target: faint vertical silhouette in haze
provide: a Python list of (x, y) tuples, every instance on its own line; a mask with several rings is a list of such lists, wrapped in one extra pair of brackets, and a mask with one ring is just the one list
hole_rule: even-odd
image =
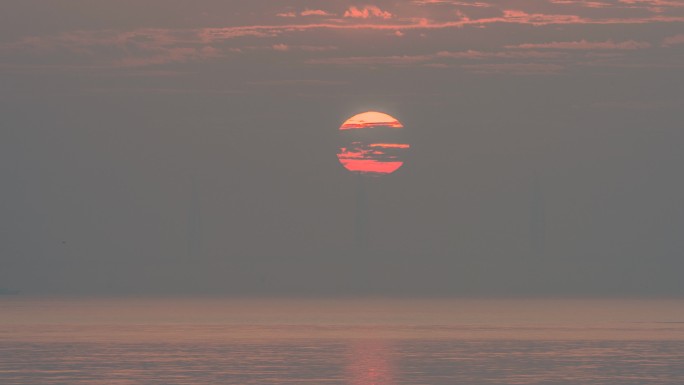
[(530, 241), (530, 253), (533, 261), (538, 262), (545, 257), (546, 249), (546, 212), (545, 201), (541, 178), (535, 173), (532, 181), (530, 205), (529, 231)]
[(194, 173), (191, 177), (190, 196), (190, 203), (188, 207), (187, 230), (187, 260), (190, 261), (199, 257), (201, 253), (202, 245), (202, 226), (201, 205), (196, 176)]
[(366, 179), (363, 175), (359, 174), (356, 176), (357, 180), (357, 196), (356, 203), (355, 226), (355, 237), (357, 249), (362, 250), (367, 249), (369, 241), (369, 208), (366, 187)]

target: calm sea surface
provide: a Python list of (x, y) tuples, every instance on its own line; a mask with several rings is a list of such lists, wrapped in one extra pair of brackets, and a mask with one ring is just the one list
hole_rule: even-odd
[(353, 385), (454, 384), (684, 384), (684, 300), (319, 300), (153, 299), (60, 299), (0, 297), (0, 384), (108, 384), (348, 384)]

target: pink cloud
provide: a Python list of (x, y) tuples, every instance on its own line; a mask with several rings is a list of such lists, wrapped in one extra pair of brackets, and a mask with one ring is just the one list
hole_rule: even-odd
[(684, 34), (678, 34), (676, 35), (667, 37), (663, 40), (662, 45), (663, 46), (667, 47), (671, 46), (684, 44)]
[(543, 74), (553, 74), (561, 72), (565, 69), (563, 66), (557, 64), (535, 63), (493, 63), (489, 64), (480, 64), (474, 65), (468, 64), (460, 67), (470, 72), (484, 74), (501, 74), (505, 73), (510, 74), (524, 75)]
[(510, 52), (511, 51), (501, 52), (468, 50), (466, 51), (441, 51), (434, 55), (434, 57), (439, 58), (464, 59), (474, 59), (497, 58), (501, 59), (524, 58), (549, 59), (565, 56), (561, 53), (551, 52), (526, 51)]
[(577, 50), (633, 50), (649, 48), (651, 44), (647, 42), (642, 42), (631, 40), (620, 42), (614, 42), (611, 40), (600, 42), (593, 42), (585, 40), (578, 41), (557, 42), (543, 43), (529, 43), (517, 45), (510, 45), (505, 48), (537, 49)]
[(633, 24), (664, 23), (679, 23), (684, 22), (684, 16), (669, 16), (654, 15), (646, 17), (630, 18), (590, 18), (567, 14), (543, 14), (539, 13), (531, 14), (517, 10), (504, 10), (503, 15), (494, 17), (465, 19), (443, 22), (435, 22), (424, 18), (407, 20), (406, 22), (389, 24), (381, 23), (346, 24), (340, 23), (311, 23), (272, 25), (251, 25), (235, 27), (213, 28), (204, 29), (201, 33), (208, 41), (228, 39), (245, 36), (266, 37), (277, 36), (284, 32), (303, 31), (322, 29), (345, 29), (397, 31), (461, 28), (465, 26), (482, 26), (490, 24), (503, 23), (539, 26), (556, 25), (592, 25)]
[[(26, 37), (16, 42), (2, 45), (4, 50), (49, 52), (59, 50), (66, 50), (72, 52), (85, 52), (99, 46), (113, 46), (125, 51), (127, 47), (134, 46), (138, 52), (153, 51), (161, 47), (210, 45), (226, 40), (249, 37), (268, 38), (278, 37), (285, 33), (304, 32), (311, 30), (329, 30), (350, 29), (387, 31), (391, 33), (398, 31), (404, 33), (408, 30), (454, 29), (470, 26), (475, 27), (501, 23), (541, 26), (550, 25), (574, 25), (591, 24), (600, 25), (621, 24), (684, 23), (684, 16), (673, 16), (653, 15), (629, 18), (592, 18), (575, 15), (530, 13), (517, 10), (505, 10), (502, 15), (493, 17), (464, 19), (442, 22), (436, 22), (425, 18), (411, 19), (398, 19), (402, 22), (386, 23), (367, 22), (359, 23), (342, 23), (338, 22), (318, 23), (293, 23), (266, 25), (259, 24), (210, 28), (173, 30), (165, 29), (139, 29), (125, 32), (109, 30), (68, 32), (54, 36)], [(635, 44), (644, 44), (637, 42), (612, 43), (624, 49), (635, 48)], [(608, 44), (604, 44), (604, 49), (608, 49)], [(368, 11), (369, 19), (372, 11)], [(357, 8), (358, 12), (365, 13)]]
[(654, 7), (670, 7), (675, 8), (684, 7), (684, 1), (674, 0), (618, 0), (619, 3), (635, 6)]
[[(484, 51), (469, 50), (465, 51), (440, 51), (436, 53), (416, 55), (363, 56), (341, 57), (314, 59), (307, 61), (312, 64), (326, 64), (346, 66), (387, 65), (402, 66), (448, 60), (459, 60), (510, 59), (552, 59), (564, 57), (564, 53), (550, 52), (524, 51), (512, 52), (508, 51), (502, 52), (492, 51), (488, 52)], [(443, 63), (430, 63), (431, 66), (444, 66)]]
[(378, 6), (370, 5), (359, 8), (353, 6), (346, 10), (343, 16), (346, 18), (357, 18), (366, 19), (376, 17), (374, 18), (391, 19), (393, 16), (391, 12), (381, 10)]
[(297, 48), (303, 51), (313, 52), (317, 52), (332, 51), (336, 50), (339, 48), (336, 46), (331, 45), (323, 46), (303, 45), (302, 46), (298, 46)]
[[(267, 47), (273, 50), (282, 52), (289, 51), (321, 52), (332, 51), (339, 49), (337, 48), (339, 47), (330, 45), (326, 46), (310, 45), (292, 45), (281, 43)], [(251, 47), (254, 49), (259, 49), (259, 47)]]
[(202, 29), (197, 32), (198, 36), (202, 41), (209, 42), (220, 40), (234, 39), (240, 37), (276, 37), (280, 32), (275, 26), (267, 29), (263, 28), (247, 27), (229, 27), (227, 28), (206, 28)]
[(306, 9), (299, 14), (302, 16), (334, 16), (334, 14), (328, 12), (323, 10), (317, 9)]
[(607, 8), (613, 6), (613, 4), (599, 1), (581, 0), (550, 0), (550, 2), (554, 4), (569, 5), (578, 5), (583, 7), (592, 8)]
[(519, 10), (507, 9), (509, 10), (503, 10), (503, 17), (487, 19), (480, 19), (481, 22), (500, 22), (526, 24), (541, 26), (541, 25), (558, 24), (584, 24), (585, 20), (580, 16), (568, 14), (546, 14), (540, 13), (532, 14)]
[(338, 49), (338, 47), (330, 45), (325, 46), (311, 45), (290, 45), (281, 43), (277, 44), (271, 46), (270, 48), (274, 50), (283, 52), (286, 51), (292, 51), (299, 50), (297, 51), (316, 52), (320, 52), (333, 51)]
[(401, 65), (417, 63), (428, 61), (432, 59), (433, 55), (394, 55), (390, 56), (363, 56), (341, 57), (314, 59), (309, 60), (308, 63), (313, 64), (326, 64), (346, 66), (384, 65)]
[(460, 20), (465, 21), (469, 21), (470, 19), (469, 17), (459, 10), (456, 10), (455, 14), (459, 19)]
[(430, 5), (441, 5), (464, 6), (471, 7), (486, 8), (493, 7), (493, 5), (489, 3), (476, 1), (469, 1), (447, 0), (413, 0), (413, 3), (421, 6)]
[[(613, 8), (623, 8), (617, 13), (609, 9), (593, 11), (569, 8), (563, 4), (573, 4), (596, 8), (608, 0), (548, 0), (543, 7), (501, 10), (486, 3), (464, 0), (417, 0), (407, 3), (408, 7), (413, 4), (412, 13), (407, 7), (397, 8), (397, 15), (374, 5), (351, 6), (336, 20), (317, 17), (331, 14), (321, 9), (302, 9), (285, 8), (271, 24), (243, 20), (244, 25), (229, 24), (224, 27), (211, 28), (108, 30), (82, 30), (46, 36), (25, 37), (11, 43), (0, 43), (0, 55), (26, 55), (28, 63), (37, 63), (50, 60), (48, 55), (61, 64), (105, 67), (115, 65), (137, 66), (211, 59), (236, 52), (248, 52), (254, 49), (261, 50), (322, 52), (337, 49), (332, 46), (304, 46), (295, 44), (298, 35), (315, 34), (324, 30), (362, 30), (379, 32), (375, 38), (381, 39), (410, 33), (414, 36), (425, 36), (426, 31), (456, 29), (467, 27), (482, 28), (492, 25), (548, 26), (617, 25), (638, 24), (655, 28), (655, 24), (684, 23), (684, 15), (678, 12), (656, 14), (626, 8), (671, 7), (684, 6), (684, 0), (610, 0)], [(407, 47), (407, 51), (398, 50), (402, 55), (367, 57), (360, 56), (363, 50), (350, 51), (347, 58), (325, 58), (321, 55), (308, 55), (323, 60), (350, 65), (372, 64), (383, 65), (407, 65), (414, 64), (440, 66), (446, 61), (467, 60), (483, 60), (487, 58), (513, 59), (519, 57), (544, 59), (563, 55), (570, 56), (572, 50), (594, 52), (619, 52), (649, 48), (649, 43), (635, 40), (617, 41), (580, 41), (531, 43), (509, 46), (503, 52), (471, 51), (446, 51), (424, 54), (419, 47)], [(479, 7), (483, 9), (468, 9), (468, 17), (455, 13), (457, 9), (418, 8), (428, 4)], [(659, 43), (666, 47), (681, 44), (682, 38), (680, 34), (665, 39)], [(333, 39), (341, 39), (344, 45), (344, 34), (334, 34)], [(527, 0), (513, 4), (532, 7)], [(547, 30), (539, 28), (536, 41)], [(267, 39), (265, 43), (255, 44), (255, 38)], [(415, 17), (403, 17), (401, 12)], [(442, 48), (453, 46), (447, 42)], [(478, 32), (468, 29), (467, 34)], [(305, 14), (313, 17), (296, 17)], [(437, 34), (431, 34), (439, 42)]]
[[(16, 52), (28, 52), (42, 54), (48, 54), (61, 51), (68, 52), (72, 63), (79, 62), (83, 65), (102, 68), (111, 67), (135, 67), (201, 60), (223, 56), (220, 50), (212, 46), (210, 41), (206, 41), (195, 37), (192, 42), (187, 41), (183, 33), (178, 31), (162, 29), (140, 29), (126, 32), (105, 30), (101, 31), (80, 31), (70, 32), (48, 37), (28, 37), (2, 48)], [(107, 48), (112, 54), (107, 56), (99, 57), (93, 52), (98, 52), (103, 48)]]

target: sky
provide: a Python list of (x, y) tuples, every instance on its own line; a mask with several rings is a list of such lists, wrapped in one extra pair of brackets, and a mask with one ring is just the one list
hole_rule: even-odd
[[(684, 128), (684, 0), (611, 0), (463, 1), (441, 0), (370, 1), (52, 0), (3, 0), (0, 9), (0, 286), (32, 294), (112, 295), (201, 295), (584, 296), (683, 296), (684, 198)], [(338, 162), (339, 125), (354, 115), (369, 110), (385, 112), (401, 121), (410, 148), (399, 171), (361, 181)], [(359, 206), (367, 228), (368, 244), (358, 245)]]

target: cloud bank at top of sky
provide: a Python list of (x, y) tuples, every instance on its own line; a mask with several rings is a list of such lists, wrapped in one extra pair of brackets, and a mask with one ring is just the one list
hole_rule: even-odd
[[(684, 65), (670, 51), (680, 49), (683, 38), (672, 29), (684, 23), (684, 0), (599, 0), (497, 1), (412, 0), (396, 3), (381, 1), (370, 4), (325, 3), (310, 1), (291, 6), (278, 2), (265, 7), (260, 3), (235, 15), (226, 15), (224, 23), (197, 21), (195, 26), (159, 27), (152, 24), (135, 28), (65, 29), (53, 34), (28, 34), (0, 45), (0, 71), (16, 71), (20, 66), (25, 72), (31, 68), (52, 69), (86, 68), (97, 69), (153, 67), (235, 59), (246, 55), (290, 55), (287, 59), (304, 66), (317, 65), (350, 66), (354, 67), (387, 65), (408, 67), (457, 68), (465, 71), (482, 73), (487, 67), (515, 73), (521, 68), (528, 70), (538, 68), (544, 74), (561, 72), (572, 67), (624, 65), (626, 57), (633, 67), (680, 67)], [(467, 43), (458, 42), (467, 28), (472, 41)], [(648, 58), (636, 53), (644, 50), (652, 50)], [(366, 35), (362, 42), (355, 37), (359, 32)], [(371, 48), (389, 41), (382, 50)], [(520, 30), (519, 36), (510, 31)]]

